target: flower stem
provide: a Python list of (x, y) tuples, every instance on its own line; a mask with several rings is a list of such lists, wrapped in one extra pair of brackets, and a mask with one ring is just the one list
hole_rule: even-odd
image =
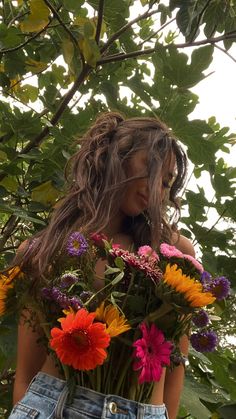
[(172, 306), (171, 305), (167, 303), (163, 303), (158, 309), (148, 315), (145, 319), (148, 322), (155, 322), (157, 319), (162, 317), (169, 312), (173, 310)]
[(130, 356), (127, 361), (123, 367), (123, 368), (118, 381), (115, 389), (115, 394), (119, 394), (120, 389), (122, 385), (124, 379), (130, 365), (132, 361), (132, 359)]

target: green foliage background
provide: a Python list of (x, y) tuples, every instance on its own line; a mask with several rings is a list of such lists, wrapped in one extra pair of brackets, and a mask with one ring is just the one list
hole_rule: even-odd
[[(191, 351), (180, 411), (179, 418), (230, 419), (236, 416), (236, 363), (235, 350), (224, 337), (235, 334), (234, 300), (236, 263), (235, 242), (236, 199), (235, 194), (236, 167), (228, 167), (219, 152), (229, 153), (236, 136), (226, 127), (220, 127), (213, 115), (208, 121), (188, 119), (198, 102), (198, 96), (190, 90), (207, 76), (215, 47), (220, 43), (226, 54), (236, 39), (236, 0), (172, 0), (168, 1), (128, 0), (58, 0), (6, 0), (0, 4), (0, 83), (2, 94), (0, 105), (0, 212), (1, 236), (0, 243), (1, 269), (11, 260), (18, 245), (27, 237), (44, 226), (49, 212), (59, 197), (63, 195), (63, 168), (68, 158), (74, 152), (74, 140), (84, 132), (100, 111), (117, 110), (129, 117), (136, 115), (157, 116), (167, 123), (186, 146), (189, 158), (193, 165), (193, 175), (198, 180), (203, 172), (207, 173), (215, 196), (209, 203), (207, 192), (198, 185), (197, 193), (187, 189), (182, 201), (186, 216), (182, 220), (183, 234), (194, 239), (202, 252), (204, 266), (209, 271), (230, 277), (234, 291), (226, 310), (223, 303), (218, 305), (218, 311), (223, 317), (218, 327), (222, 344), (216, 352), (207, 356)], [(15, 363), (16, 339), (16, 322), (14, 318), (5, 318), (0, 323), (0, 417), (5, 418), (11, 406), (11, 394)], [(208, 216), (210, 210), (214, 210), (216, 221), (209, 227)], [(225, 222), (223, 231), (220, 225), (221, 221)]]

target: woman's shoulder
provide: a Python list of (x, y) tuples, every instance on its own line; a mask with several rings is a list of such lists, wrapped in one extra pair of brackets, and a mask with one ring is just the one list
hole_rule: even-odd
[(17, 253), (21, 253), (25, 252), (29, 245), (29, 239), (26, 240), (22, 241), (24, 242), (21, 242), (17, 249)]
[(190, 239), (176, 232), (175, 231), (172, 235), (172, 244), (179, 250), (183, 253), (186, 254), (190, 255), (194, 257), (195, 257), (195, 252), (194, 247)]

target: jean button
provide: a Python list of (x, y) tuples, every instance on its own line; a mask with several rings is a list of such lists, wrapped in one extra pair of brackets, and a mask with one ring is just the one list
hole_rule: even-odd
[(117, 404), (114, 402), (110, 402), (108, 406), (109, 409), (112, 414), (118, 413), (117, 412)]

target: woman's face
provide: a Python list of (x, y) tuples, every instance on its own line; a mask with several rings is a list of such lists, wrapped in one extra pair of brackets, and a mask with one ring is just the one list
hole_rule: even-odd
[[(145, 210), (148, 209), (149, 203), (148, 166), (148, 155), (147, 150), (139, 150), (128, 161), (126, 170), (127, 178), (138, 177), (142, 177), (139, 179), (135, 179), (128, 182), (121, 204), (120, 209), (123, 214), (129, 216), (136, 216), (140, 214)], [(157, 185), (158, 191), (161, 197), (161, 201), (163, 201), (169, 188), (170, 188), (174, 178), (175, 161), (175, 157), (172, 153), (166, 160), (165, 164), (163, 164), (162, 174)]]

